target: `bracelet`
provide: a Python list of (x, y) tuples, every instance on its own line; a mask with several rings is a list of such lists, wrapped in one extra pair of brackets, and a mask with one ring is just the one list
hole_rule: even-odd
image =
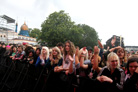
[(81, 55), (81, 57), (86, 57), (83, 55)]
[(80, 55), (87, 55), (85, 54), (81, 53), (83, 54)]

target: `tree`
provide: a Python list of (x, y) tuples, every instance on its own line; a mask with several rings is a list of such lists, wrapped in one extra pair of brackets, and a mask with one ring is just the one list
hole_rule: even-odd
[(35, 28), (30, 32), (29, 36), (30, 34), (30, 37), (37, 38), (38, 41), (38, 37), (39, 38), (41, 33), (39, 29)]
[(93, 46), (98, 45), (98, 41), (99, 37), (98, 39), (98, 34), (95, 30), (95, 29), (85, 24), (78, 24), (78, 27), (82, 28), (84, 32), (83, 31), (82, 38), (83, 38), (81, 42), (81, 47), (88, 46), (95, 47)]
[[(73, 37), (75, 36), (77, 37), (81, 34), (79, 33), (83, 31), (80, 30), (79, 32), (79, 28), (76, 26), (75, 25), (73, 21), (71, 21), (71, 19), (69, 15), (62, 10), (61, 11), (52, 13), (53, 14), (50, 14), (48, 18), (43, 22), (41, 26), (42, 28), (41, 40), (47, 42), (48, 46), (54, 46), (59, 42), (63, 42), (63, 43), (68, 40), (71, 40), (73, 42), (75, 38)], [(74, 36), (72, 35), (73, 33), (74, 35)], [(76, 42), (75, 40), (74, 44)]]
[(84, 33), (83, 29), (78, 27), (77, 25), (74, 25), (70, 31), (69, 31), (67, 35), (68, 39), (72, 41), (76, 46), (83, 47), (81, 45), (83, 38), (82, 34)]
[(70, 40), (77, 46), (81, 47), (86, 46), (90, 46), (94, 47), (93, 46), (98, 44), (98, 35), (94, 28), (93, 28), (89, 26), (84, 24), (82, 26), (81, 24), (77, 25), (76, 26), (75, 22), (71, 21), (71, 19), (69, 15), (62, 10), (58, 12), (55, 12), (49, 15), (47, 18), (41, 25), (42, 28), (41, 31), (42, 32), (40, 37), (41, 41), (41, 42), (46, 43), (47, 43), (47, 46), (51, 47), (55, 46), (58, 42), (60, 42), (64, 43), (65, 41)]

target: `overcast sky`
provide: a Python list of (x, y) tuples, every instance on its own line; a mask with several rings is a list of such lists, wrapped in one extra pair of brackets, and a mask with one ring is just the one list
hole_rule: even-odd
[(124, 44), (127, 45), (134, 46), (138, 46), (138, 40), (137, 42), (138, 34), (138, 0), (0, 0), (0, 15), (4, 14), (10, 17), (15, 19), (18, 24), (19, 25), (18, 30), (20, 30), (20, 27), (24, 22), (25, 21), (29, 28), (37, 28), (41, 29), (41, 25), (44, 20), (52, 13), (56, 11), (59, 12), (60, 10), (64, 10), (66, 14), (67, 12), (73, 21), (77, 24), (85, 24), (90, 26), (94, 28), (97, 32), (100, 39), (102, 39), (102, 44), (105, 44), (106, 41), (114, 35), (121, 36), (124, 38)]

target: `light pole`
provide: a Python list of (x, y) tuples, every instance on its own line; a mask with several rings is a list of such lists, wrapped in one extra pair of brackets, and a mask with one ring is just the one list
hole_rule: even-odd
[(120, 45), (121, 47), (122, 38), (120, 35)]

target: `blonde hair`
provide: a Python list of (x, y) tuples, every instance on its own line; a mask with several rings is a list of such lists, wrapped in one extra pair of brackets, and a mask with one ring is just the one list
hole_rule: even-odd
[[(86, 48), (86, 57), (85, 55), (84, 60), (88, 60), (88, 50)], [(83, 48), (82, 48), (79, 50), (78, 57), (80, 57), (82, 52), (83, 52)]]
[(120, 60), (117, 54), (113, 52), (110, 52), (107, 57), (107, 66), (108, 68), (112, 68), (110, 64), (112, 58), (115, 57), (117, 58), (117, 62), (118, 62), (117, 68), (120, 68)]
[(50, 58), (49, 57), (49, 48), (45, 46), (43, 46), (41, 52), (41, 56), (43, 53), (42, 52), (44, 48), (46, 51), (46, 59)]
[[(52, 47), (52, 52), (50, 53), (53, 53), (53, 49), (55, 49), (57, 53), (57, 58), (56, 58), (54, 63), (57, 64), (61, 58), (62, 57), (60, 49), (56, 46), (53, 48)], [(53, 62), (51, 62), (51, 65), (53, 65)], [(52, 56), (53, 58), (53, 55)]]

